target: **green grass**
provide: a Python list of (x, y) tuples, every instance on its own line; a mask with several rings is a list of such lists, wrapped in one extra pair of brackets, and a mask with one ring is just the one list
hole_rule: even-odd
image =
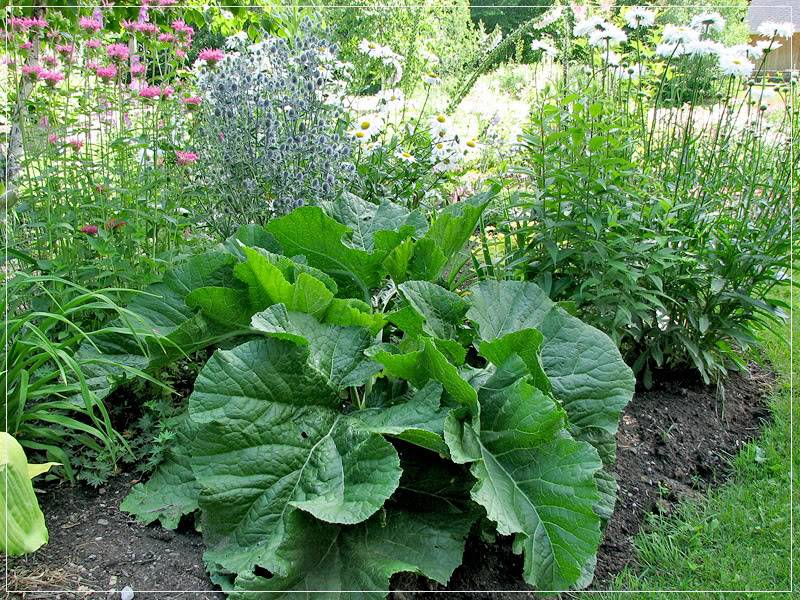
[[(603, 599), (648, 598), (791, 598), (791, 593), (687, 594), (644, 593), (648, 590), (787, 590), (791, 588), (789, 560), (790, 552), (790, 506), (794, 507), (796, 520), (800, 503), (796, 488), (794, 502), (790, 504), (790, 417), (792, 406), (790, 387), (790, 375), (797, 383), (800, 370), (800, 351), (790, 358), (788, 339), (800, 340), (800, 305), (796, 292), (792, 300), (796, 318), (792, 327), (787, 323), (780, 336), (769, 336), (763, 345), (764, 356), (779, 374), (779, 382), (771, 399), (772, 419), (759, 438), (748, 445), (732, 460), (733, 470), (731, 480), (719, 488), (710, 492), (702, 502), (683, 502), (670, 516), (654, 518), (636, 540), (638, 559), (636, 566), (620, 574), (613, 585), (614, 590), (642, 591), (638, 594), (609, 593), (600, 595)], [(794, 590), (800, 589), (800, 565), (794, 553)], [(793, 470), (797, 481), (800, 453), (795, 450)], [(800, 441), (800, 430), (794, 418), (794, 438)]]

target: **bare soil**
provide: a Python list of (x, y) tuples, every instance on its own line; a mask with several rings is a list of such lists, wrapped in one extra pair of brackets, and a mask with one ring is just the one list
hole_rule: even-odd
[[(605, 589), (615, 574), (636, 560), (633, 539), (646, 521), (647, 515), (656, 512), (668, 513), (679, 500), (701, 496), (709, 487), (723, 482), (728, 472), (728, 459), (757, 434), (769, 412), (765, 400), (774, 379), (770, 373), (752, 364), (748, 373), (734, 375), (725, 386), (724, 401), (714, 389), (687, 374), (662, 374), (653, 389), (638, 391), (623, 415), (619, 430), (616, 472), (620, 488), (618, 501), (599, 552), (594, 589)], [(120, 597), (118, 590), (130, 585), (137, 598), (223, 598), (206, 576), (202, 561), (203, 542), (189, 523), (174, 533), (155, 526), (143, 527), (117, 508), (135, 479), (121, 475), (97, 491), (84, 486), (57, 485), (43, 489), (40, 498), (50, 531), (50, 542), (34, 555), (10, 560), (4, 588), (10, 597), (31, 600), (42, 598), (71, 598), (98, 597)], [(501, 538), (493, 545), (472, 536), (468, 541), (463, 565), (457, 569), (446, 589), (416, 575), (397, 575), (392, 582), (394, 599), (433, 597), (435, 592), (449, 591), (447, 598), (485, 598), (518, 600), (528, 588), (521, 579), (522, 559), (511, 551), (510, 540)]]

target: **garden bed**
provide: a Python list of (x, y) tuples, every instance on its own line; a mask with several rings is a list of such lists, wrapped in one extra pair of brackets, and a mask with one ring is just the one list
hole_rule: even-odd
[[(638, 392), (623, 414), (617, 439), (619, 447), (616, 469), (620, 485), (617, 507), (600, 550), (594, 587), (602, 588), (634, 558), (633, 538), (650, 512), (669, 512), (673, 504), (685, 498), (699, 496), (708, 486), (719, 484), (727, 474), (728, 459), (757, 434), (762, 421), (768, 414), (765, 398), (774, 379), (771, 373), (751, 364), (749, 373), (731, 377), (722, 403), (713, 388), (704, 386), (695, 378), (684, 374), (662, 377), (652, 390)], [(50, 543), (32, 556), (11, 561), (7, 588), (11, 591), (97, 590), (120, 589), (127, 585), (136, 590), (192, 590), (192, 598), (221, 598), (205, 574), (202, 562), (202, 538), (187, 525), (174, 533), (156, 526), (144, 527), (117, 509), (134, 478), (124, 474), (98, 490), (85, 487), (60, 486), (46, 489), (40, 497), (50, 530)], [(528, 590), (521, 578), (521, 558), (512, 553), (508, 539), (492, 546), (472, 537), (468, 542), (463, 565), (456, 570), (450, 583), (449, 590)], [(396, 589), (432, 590), (441, 589), (420, 578), (399, 575), (392, 580)], [(46, 596), (34, 592), (20, 595), (28, 600)], [(395, 599), (409, 596), (401, 592), (394, 592)], [(72, 592), (58, 597), (69, 598), (80, 596)]]

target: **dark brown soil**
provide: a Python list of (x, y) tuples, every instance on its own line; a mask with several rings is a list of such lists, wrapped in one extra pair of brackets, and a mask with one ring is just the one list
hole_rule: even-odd
[[(594, 589), (604, 589), (616, 573), (636, 559), (632, 539), (650, 513), (669, 512), (677, 501), (701, 495), (710, 486), (725, 480), (729, 458), (746, 442), (756, 436), (768, 412), (764, 399), (773, 381), (771, 374), (753, 365), (749, 373), (733, 376), (726, 386), (724, 403), (714, 390), (685, 375), (663, 377), (652, 390), (638, 392), (622, 417), (618, 439), (617, 474), (620, 486), (619, 498), (599, 553)], [(222, 598), (205, 575), (202, 561), (203, 541), (191, 528), (173, 533), (155, 526), (143, 527), (117, 509), (132, 483), (130, 477), (122, 476), (97, 491), (65, 485), (49, 489), (40, 498), (50, 531), (50, 543), (32, 556), (10, 561), (7, 588), (15, 598), (83, 598), (83, 591), (121, 589), (127, 585), (137, 592), (136, 598), (155, 597), (138, 591), (173, 590), (158, 597)], [(457, 569), (447, 588), (447, 598), (484, 598), (518, 600), (528, 588), (521, 579), (522, 559), (512, 553), (509, 540), (500, 538), (495, 545), (470, 537), (462, 566)], [(402, 574), (393, 578), (394, 599), (431, 597), (442, 588), (422, 578)], [(73, 590), (78, 592), (45, 593), (49, 590)], [(182, 594), (174, 590), (193, 590)]]
[[(224, 595), (215, 591), (205, 572), (202, 560), (204, 547), (201, 536), (190, 528), (174, 532), (155, 526), (143, 527), (117, 509), (133, 483), (129, 477), (119, 476), (97, 491), (85, 486), (62, 485), (50, 488), (39, 498), (49, 531), (49, 542), (33, 555), (9, 560), (8, 580), (4, 586), (11, 598), (34, 600), (41, 598), (62, 599), (107, 597), (105, 593), (99, 595), (86, 592), (118, 590), (108, 598), (120, 598), (120, 591), (127, 585), (134, 590), (136, 599), (151, 598), (187, 598), (203, 600), (224, 599)], [(170, 591), (169, 594), (148, 594), (143, 591)]]

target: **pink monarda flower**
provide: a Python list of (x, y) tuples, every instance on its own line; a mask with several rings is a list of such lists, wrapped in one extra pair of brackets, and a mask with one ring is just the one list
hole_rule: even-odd
[(216, 49), (210, 49), (206, 48), (201, 51), (198, 56), (199, 60), (204, 60), (208, 65), (213, 67), (220, 61), (224, 58), (224, 54), (222, 50)]
[(172, 28), (176, 33), (184, 35), (191, 37), (194, 33), (194, 29), (190, 26), (186, 24), (183, 20), (176, 20), (171, 23)]
[(58, 60), (56, 56), (52, 55), (46, 55), (42, 57), (42, 61), (52, 66), (54, 66), (58, 64)]
[(61, 72), (55, 71), (43, 71), (39, 77), (44, 80), (49, 87), (55, 87), (60, 81), (64, 80), (64, 76)]
[(48, 25), (47, 21), (43, 18), (39, 17), (37, 18), (32, 18), (28, 19), (30, 27), (34, 28), (43, 29)]
[(176, 49), (175, 53), (177, 58), (185, 59), (187, 55), (186, 51), (182, 49)]
[(157, 86), (145, 86), (139, 91), (139, 96), (148, 99), (166, 99), (172, 96), (175, 90), (172, 87), (168, 86), (163, 89)]
[(164, 99), (170, 98), (174, 93), (175, 91), (173, 87), (169, 86), (163, 88), (161, 93), (161, 97)]
[(57, 135), (55, 134), (50, 134), (47, 139), (49, 144), (54, 145), (58, 144), (59, 139)]
[(188, 109), (194, 109), (202, 103), (202, 99), (198, 96), (192, 96), (188, 97), (181, 98), (181, 103), (185, 105)]
[(91, 235), (92, 236), (97, 235), (98, 231), (98, 226), (96, 225), (85, 225), (80, 228), (80, 232), (87, 235)]
[(65, 56), (69, 56), (73, 54), (75, 48), (73, 44), (60, 44), (56, 46), (56, 51), (60, 54)]
[(20, 49), (24, 51), (27, 51), (32, 49), (34, 44), (30, 41), (26, 41), (20, 45)]
[(101, 21), (93, 17), (80, 17), (78, 23), (80, 28), (90, 32), (95, 33), (100, 30), (103, 26)]
[(146, 65), (142, 63), (135, 63), (130, 66), (130, 71), (133, 76), (136, 76), (144, 74), (146, 70)]
[(74, 150), (78, 153), (84, 145), (84, 143), (81, 139), (76, 137), (73, 137), (68, 139), (66, 143)]
[(155, 24), (147, 22), (141, 22), (137, 24), (137, 31), (146, 35), (153, 36), (159, 32), (159, 28)]
[(91, 71), (95, 71), (102, 66), (99, 62), (91, 60), (86, 62), (86, 69)]
[(177, 38), (174, 35), (170, 33), (161, 33), (158, 37), (158, 41), (165, 43), (171, 43), (175, 42)]
[(31, 28), (37, 28), (42, 29), (47, 26), (47, 22), (44, 18), (12, 17), (8, 21), (11, 28), (20, 31), (25, 31)]
[(102, 67), (95, 68), (95, 72), (98, 77), (105, 82), (107, 82), (115, 78), (117, 74), (117, 68), (113, 65)]
[(188, 151), (175, 151), (177, 164), (183, 166), (192, 164), (196, 162), (199, 156), (196, 153)]
[(93, 38), (88, 40), (87, 39), (86, 46), (87, 48), (96, 49), (101, 47), (101, 41), (98, 39)]
[(120, 22), (120, 27), (126, 31), (137, 31), (137, 23), (133, 21), (126, 19), (122, 19)]
[(108, 45), (106, 49), (108, 57), (113, 60), (120, 61), (124, 61), (128, 59), (130, 55), (128, 47), (124, 44), (118, 43)]
[(158, 2), (159, 6), (163, 7), (167, 7), (176, 5), (178, 2), (178, 0), (158, 0)]
[(43, 75), (46, 71), (39, 65), (24, 65), (22, 68), (23, 75), (33, 80), (37, 80), (43, 78)]

